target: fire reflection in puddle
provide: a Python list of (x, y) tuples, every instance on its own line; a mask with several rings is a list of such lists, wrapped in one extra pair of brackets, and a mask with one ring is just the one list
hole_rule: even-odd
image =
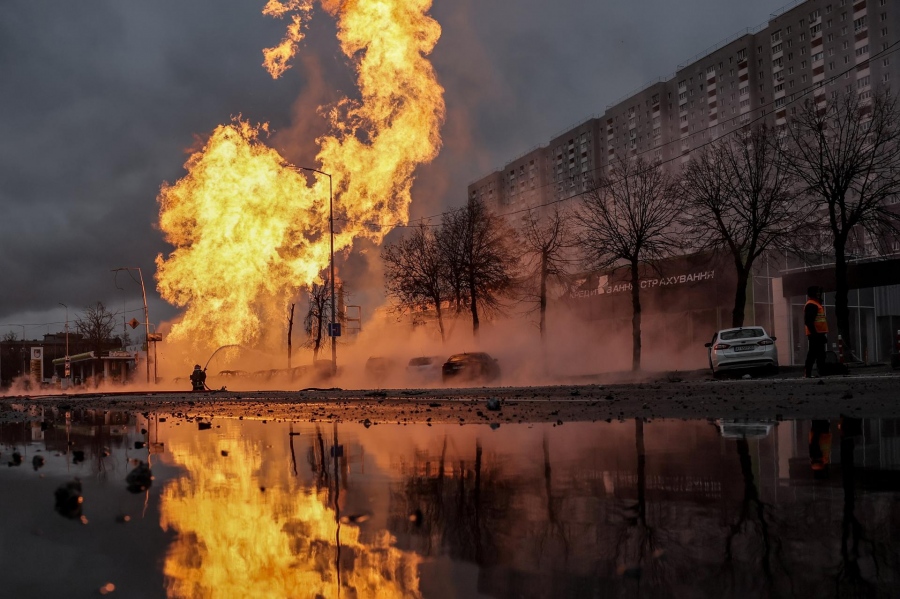
[(176, 439), (168, 446), (173, 462), (186, 470), (186, 475), (168, 484), (161, 497), (162, 527), (175, 529), (179, 535), (166, 554), (165, 569), (170, 597), (234, 596), (239, 597), (326, 597), (349, 596), (390, 598), (418, 596), (418, 556), (391, 546), (394, 539), (387, 531), (381, 531), (368, 543), (362, 543), (358, 527), (341, 523), (340, 511), (343, 503), (339, 469), (327, 473), (321, 454), (312, 453), (321, 483), (334, 483), (334, 487), (305, 486), (290, 477), (288, 468), (267, 471), (265, 461), (272, 458), (271, 446), (239, 436), (217, 437), (211, 442), (199, 434), (186, 441)]
[[(361, 424), (281, 423), (215, 417), (203, 428), (186, 415), (75, 411), (69, 414), (42, 414), (0, 423), (1, 460), (29, 465), (40, 455), (44, 466), (0, 469), (0, 506), (5, 530), (0, 559), (27, 565), (6, 572), (10, 590), (45, 595), (67, 591), (85, 595), (110, 583), (123, 596), (216, 597), (582, 597), (614, 593), (685, 596), (782, 596), (802, 587), (813, 594), (889, 595), (900, 573), (900, 458), (895, 450), (900, 436), (900, 419), (845, 419), (807, 421), (644, 421), (505, 426), (366, 426)], [(84, 526), (54, 512), (54, 491), (78, 480)], [(34, 573), (28, 564), (40, 564), (49, 554), (73, 565)], [(148, 476), (137, 495), (129, 492), (129, 476), (144, 463)]]

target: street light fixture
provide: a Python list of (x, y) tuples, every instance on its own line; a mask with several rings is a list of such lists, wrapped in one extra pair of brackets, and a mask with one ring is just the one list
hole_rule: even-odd
[(333, 200), (332, 175), (323, 171), (309, 167), (295, 166), (295, 168), (321, 174), (327, 176), (329, 180), (329, 216), (330, 238), (330, 280), (331, 312), (331, 321), (328, 327), (328, 333), (331, 338), (332, 360), (332, 376), (335, 376), (337, 371), (336, 356), (336, 337), (341, 334), (336, 322), (335, 272), (334, 265), (334, 233)]
[(118, 268), (112, 269), (112, 272), (136, 270), (139, 274), (139, 281), (141, 286), (145, 319), (145, 335), (147, 356), (146, 363), (146, 371), (147, 383), (150, 384), (150, 365), (149, 361), (150, 353), (150, 340), (149, 317), (145, 286), (143, 281), (141, 269), (138, 267), (120, 267)]

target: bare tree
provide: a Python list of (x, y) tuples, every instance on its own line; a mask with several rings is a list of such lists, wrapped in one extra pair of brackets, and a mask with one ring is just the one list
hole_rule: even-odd
[(539, 328), (542, 340), (545, 335), (547, 296), (547, 286), (550, 281), (566, 274), (568, 263), (565, 253), (572, 247), (569, 224), (569, 216), (554, 206), (554, 210), (543, 219), (532, 210), (527, 211), (522, 220), (521, 238), (522, 248), (525, 253), (523, 258), (525, 271), (526, 294), (536, 300), (539, 317)]
[(641, 332), (640, 267), (671, 254), (678, 244), (673, 225), (683, 209), (680, 194), (671, 180), (656, 163), (650, 163), (640, 158), (621, 160), (613, 159), (613, 168), (608, 178), (584, 196), (579, 215), (582, 225), (580, 235), (587, 265), (598, 270), (623, 265), (629, 267), (632, 304), (632, 370), (639, 370), (641, 362)]
[(117, 314), (109, 311), (100, 301), (93, 305), (87, 307), (74, 323), (77, 331), (82, 334), (85, 342), (95, 353), (98, 358), (105, 345), (112, 341)]
[(17, 332), (11, 330), (6, 332), (3, 336), (2, 341), (6, 343), (11, 343), (18, 340)]
[(727, 251), (733, 263), (737, 277), (732, 314), (732, 327), (743, 327), (747, 295), (747, 288), (755, 261), (767, 250), (787, 248), (812, 227), (809, 204), (795, 197), (795, 177), (790, 174), (777, 147), (779, 137), (772, 129), (758, 127), (706, 147), (689, 162), (681, 180), (685, 201), (685, 213), (682, 222), (686, 236), (693, 247), (700, 250)]
[(477, 336), (480, 325), (480, 312), (490, 314), (502, 310), (502, 298), (511, 293), (514, 281), (514, 273), (517, 261), (510, 242), (512, 234), (506, 222), (488, 209), (481, 200), (473, 199), (465, 207), (447, 214), (442, 222), (442, 246), (448, 248), (448, 259), (454, 262), (450, 268), (455, 270), (459, 278), (451, 275), (451, 286), (459, 304), (465, 296), (472, 317), (473, 331)]
[(897, 232), (900, 214), (890, 209), (888, 202), (900, 192), (900, 171), (897, 154), (900, 149), (900, 113), (896, 99), (887, 93), (880, 93), (862, 101), (855, 90), (824, 104), (809, 99), (792, 119), (785, 131), (790, 143), (783, 146), (787, 165), (827, 217), (835, 263), (835, 307), (838, 329), (843, 337), (845, 351), (852, 352), (848, 300), (848, 251), (855, 248), (864, 249), (867, 242), (874, 244)]
[(446, 262), (446, 276), (450, 291), (450, 297), (455, 307), (456, 315), (466, 310), (466, 251), (464, 242), (466, 238), (467, 220), (464, 210), (455, 210), (445, 214), (442, 218), (441, 225), (437, 238), (440, 251)]
[(445, 338), (445, 329), (443, 320), (442, 305), (451, 295), (448, 273), (448, 265), (439, 243), (439, 237), (429, 223), (422, 222), (407, 235), (395, 243), (384, 246), (382, 250), (382, 259), (385, 265), (385, 281), (387, 293), (397, 301), (399, 310), (414, 310), (423, 307), (434, 308), (442, 342)]
[(292, 334), (294, 319), (294, 314), (296, 303), (292, 302), (288, 304), (288, 319), (287, 342), (287, 364), (289, 370), (292, 366)]
[(326, 324), (330, 319), (331, 299), (329, 284), (329, 275), (324, 273), (322, 283), (313, 283), (309, 290), (307, 311), (304, 320), (304, 330), (307, 336), (307, 341), (305, 345), (313, 349), (313, 360), (315, 361), (322, 346), (322, 341), (326, 331)]

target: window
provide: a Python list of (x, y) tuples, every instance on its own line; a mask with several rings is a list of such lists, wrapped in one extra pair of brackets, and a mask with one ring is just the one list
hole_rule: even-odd
[(880, 21), (885, 22), (883, 21), (887, 21), (887, 13), (881, 13), (880, 16)]
[(772, 64), (773, 68), (781, 68), (783, 65), (783, 57), (778, 57), (772, 61)]
[(842, 49), (844, 50), (848, 49), (848, 41), (844, 40), (842, 44)]
[(773, 91), (776, 93), (780, 92), (784, 90), (784, 85), (782, 82), (774, 87)]
[(819, 23), (810, 28), (811, 37), (812, 36), (814, 36), (821, 31), (822, 27), (822, 23)]
[(819, 52), (817, 53), (812, 55), (811, 60), (813, 62), (823, 60), (824, 56), (824, 52)]
[(890, 62), (889, 63), (889, 58), (884, 58), (883, 61), (883, 66), (885, 66), (885, 67), (889, 66)]
[(775, 54), (783, 51), (783, 44), (779, 43), (772, 47), (772, 53)]
[(870, 76), (867, 75), (857, 80), (857, 89), (861, 89), (870, 85)]
[(854, 30), (857, 32), (867, 27), (867, 16), (863, 16), (859, 18), (854, 20)]
[(827, 37), (827, 41), (829, 42), (833, 42), (834, 36), (834, 34), (829, 33)]
[(746, 86), (741, 88), (740, 87), (739, 94), (742, 96), (747, 95), (749, 92), (749, 86)]
[(740, 101), (740, 107), (742, 108), (749, 107), (750, 101), (749, 99), (745, 99)]
[(744, 60), (746, 57), (746, 49), (742, 49), (738, 51), (737, 56), (737, 60), (740, 61)]
[(884, 73), (882, 77), (882, 81), (883, 83), (887, 83), (889, 80), (889, 73)]
[(811, 12), (809, 16), (809, 18), (811, 22), (817, 20), (820, 16), (820, 10), (816, 10)]
[(775, 100), (775, 108), (780, 108), (784, 106), (786, 102), (786, 98), (782, 97)]
[(799, 37), (800, 42), (801, 41), (805, 41), (806, 37), (806, 35), (805, 33), (801, 33)]
[(777, 30), (771, 34), (771, 41), (773, 44), (780, 41), (781, 39), (781, 30)]
[(869, 45), (865, 45), (861, 47), (856, 49), (855, 53), (857, 57), (864, 55), (869, 53)]

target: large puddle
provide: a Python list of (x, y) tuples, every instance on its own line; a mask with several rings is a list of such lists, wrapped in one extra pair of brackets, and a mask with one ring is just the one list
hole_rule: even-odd
[(10, 597), (266, 597), (454, 597), (749, 596), (890, 596), (900, 579), (900, 419), (762, 422), (640, 420), (562, 425), (377, 425), (279, 422), (221, 417), (200, 420), (166, 412), (56, 410), (43, 412), (25, 408), (18, 421), (1, 423), (0, 492), (2, 595)]

